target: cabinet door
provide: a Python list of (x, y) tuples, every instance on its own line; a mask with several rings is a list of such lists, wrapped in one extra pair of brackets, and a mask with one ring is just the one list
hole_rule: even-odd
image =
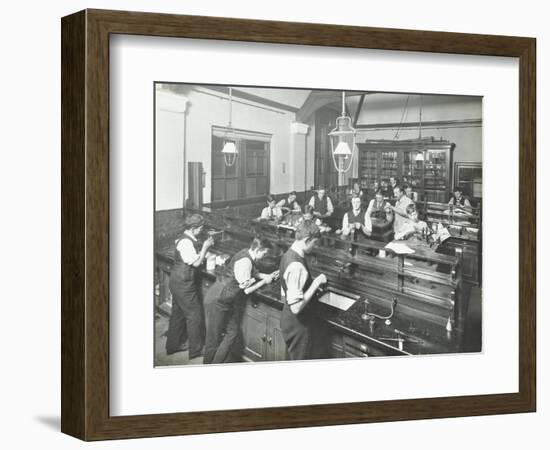
[(254, 303), (253, 301), (249, 301), (246, 306), (242, 326), (244, 341), (244, 358), (253, 361), (262, 361), (266, 359), (267, 325), (267, 313), (260, 308), (258, 303)]
[(477, 284), (479, 280), (478, 279), (478, 253), (476, 245), (467, 244), (463, 246), (463, 265), (462, 272), (464, 280)]
[[(282, 333), (280, 323), (280, 318), (273, 315), (270, 315), (267, 320), (267, 342), (266, 355), (268, 361), (282, 361), (288, 359), (287, 352), (287, 348)], [(273, 313), (280, 314), (278, 310)]]
[(344, 358), (345, 356), (344, 352), (343, 335), (341, 334), (335, 333), (331, 335), (329, 342), (329, 354), (331, 358)]

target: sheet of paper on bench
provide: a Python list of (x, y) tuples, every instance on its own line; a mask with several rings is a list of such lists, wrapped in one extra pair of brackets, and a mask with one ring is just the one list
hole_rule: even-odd
[(344, 311), (347, 311), (355, 302), (355, 300), (332, 292), (328, 292), (330, 293), (326, 293), (319, 298), (319, 301), (328, 305), (335, 307)]
[(390, 243), (386, 245), (386, 248), (391, 250), (398, 254), (408, 254), (415, 253), (415, 251), (406, 245), (402, 243), (396, 242), (390, 242)]

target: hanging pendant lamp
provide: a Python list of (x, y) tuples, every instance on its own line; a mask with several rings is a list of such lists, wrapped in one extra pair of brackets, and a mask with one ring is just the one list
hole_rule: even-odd
[(234, 139), (233, 141), (232, 118), (232, 89), (230, 86), (229, 91), (229, 121), (228, 126), (225, 133), (224, 144), (223, 148), (221, 152), (224, 157), (225, 166), (230, 167), (235, 164), (238, 154), (236, 144)]
[[(347, 172), (352, 166), (355, 144), (356, 131), (352, 126), (352, 122), (350, 117), (346, 115), (345, 104), (345, 93), (343, 90), (342, 95), (342, 115), (336, 119), (336, 126), (328, 135), (331, 141), (332, 159), (337, 172), (342, 173)], [(346, 166), (347, 159), (348, 161)]]

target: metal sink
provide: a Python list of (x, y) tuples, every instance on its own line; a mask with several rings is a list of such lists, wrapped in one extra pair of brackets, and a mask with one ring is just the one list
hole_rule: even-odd
[(318, 302), (319, 301), (333, 307), (337, 308), (341, 310), (346, 311), (356, 302), (356, 299), (336, 292), (331, 291), (327, 291), (318, 298)]

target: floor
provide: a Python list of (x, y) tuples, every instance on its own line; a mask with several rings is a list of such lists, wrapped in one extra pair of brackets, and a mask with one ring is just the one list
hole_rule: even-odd
[(175, 366), (179, 365), (202, 364), (203, 360), (202, 356), (189, 360), (189, 355), (188, 351), (177, 352), (171, 355), (166, 354), (165, 346), (166, 340), (165, 333), (168, 328), (168, 317), (160, 314), (155, 314), (155, 366)]

